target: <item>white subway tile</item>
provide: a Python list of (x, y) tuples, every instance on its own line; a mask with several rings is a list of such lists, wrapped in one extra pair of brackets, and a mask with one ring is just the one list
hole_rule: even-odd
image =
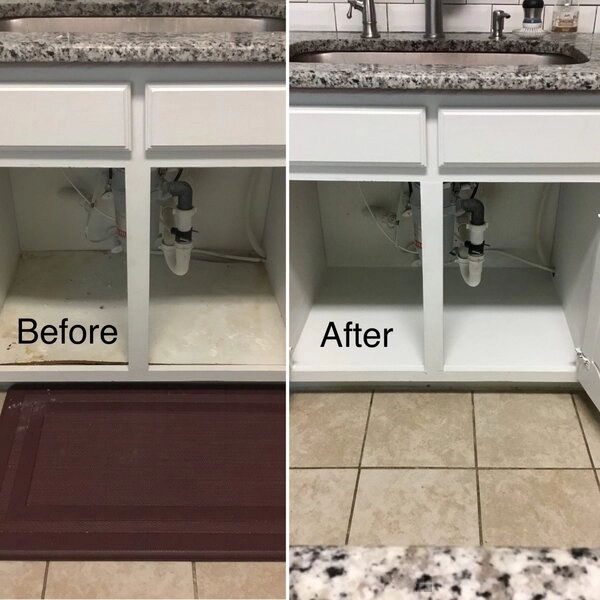
[[(469, 4), (491, 4), (490, 0), (467, 0), (468, 5)], [(505, 0), (506, 5), (507, 4), (517, 4), (517, 5), (521, 6), (522, 2), (522, 0)]]
[[(337, 3), (334, 5), (337, 27), (337, 31), (342, 32), (347, 32), (362, 31), (362, 13), (354, 9), (351, 20), (346, 17), (350, 5), (346, 4)], [(388, 32), (387, 15), (387, 4), (375, 2), (375, 6), (378, 30), (381, 32)]]
[[(594, 32), (594, 24), (595, 26), (597, 7), (595, 6), (580, 6), (578, 28), (578, 32), (583, 33), (590, 33)], [(549, 6), (545, 8), (544, 21), (544, 29), (547, 31), (551, 31), (552, 23), (553, 6)]]
[[(502, 10), (510, 15), (510, 19), (505, 19), (505, 32), (511, 32), (516, 29), (520, 29), (522, 27), (523, 17), (523, 9), (521, 5), (507, 4), (498, 5), (494, 4), (492, 7), (492, 11), (498, 10)], [(491, 14), (489, 27), (491, 28)]]
[(491, 14), (491, 5), (445, 5), (443, 9), (444, 30), (448, 32), (488, 32), (490, 28)]
[[(463, 4), (467, 3), (467, 0), (444, 0), (444, 4)], [(415, 3), (418, 3), (423, 4), (425, 0), (415, 0)], [(489, 3), (489, 0), (487, 0), (487, 2), (485, 3)]]
[[(406, 4), (407, 3), (413, 3), (413, 0), (387, 0), (388, 5), (389, 4), (400, 3)], [(599, 1), (600, 3), (600, 0), (598, 0)]]
[(411, 32), (424, 32), (425, 22), (424, 6), (420, 4), (390, 4), (388, 7), (388, 26), (390, 32), (406, 31)]
[(291, 31), (336, 31), (334, 9), (333, 4), (327, 3), (310, 3), (293, 3), (288, 6), (288, 15)]

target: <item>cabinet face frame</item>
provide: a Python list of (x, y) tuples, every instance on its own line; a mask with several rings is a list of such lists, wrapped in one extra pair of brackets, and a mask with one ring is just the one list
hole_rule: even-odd
[(185, 84), (234, 82), (240, 86), (258, 84), (284, 86), (286, 68), (282, 65), (216, 65), (172, 65), (168, 67), (151, 65), (92, 65), (52, 66), (12, 65), (3, 68), (0, 82), (18, 85), (34, 82), (48, 86), (66, 84), (75, 81), (82, 86), (128, 84), (131, 88), (131, 149), (27, 148), (0, 149), (0, 167), (124, 168), (126, 173), (128, 244), (127, 260), (128, 334), (128, 365), (71, 365), (49, 366), (11, 365), (0, 367), (0, 386), (18, 382), (106, 381), (235, 381), (284, 382), (286, 369), (283, 354), (281, 365), (192, 365), (150, 366), (148, 360), (148, 335), (150, 268), (149, 242), (150, 226), (150, 172), (155, 167), (285, 167), (285, 148), (253, 147), (214, 150), (165, 148), (158, 150), (145, 150), (145, 86), (149, 84)]
[[(403, 163), (392, 168), (362, 164), (333, 165), (329, 163), (307, 164), (292, 161), (290, 165), (290, 179), (300, 181), (417, 181), (426, 186), (441, 201), (443, 183), (463, 181), (496, 182), (600, 183), (600, 169), (599, 165), (581, 164), (567, 165), (521, 164), (517, 165), (487, 164), (440, 166), (438, 113), (443, 109), (502, 109), (576, 112), (580, 110), (597, 112), (600, 108), (600, 93), (576, 94), (570, 97), (531, 93), (513, 94), (501, 94), (486, 92), (443, 94), (390, 92), (386, 93), (362, 91), (358, 93), (334, 91), (291, 90), (290, 103), (293, 108), (320, 107), (366, 107), (371, 108), (426, 107), (427, 166), (424, 170)], [(348, 381), (384, 383), (391, 381), (420, 382), (540, 382), (573, 384), (579, 380), (575, 367), (569, 372), (514, 372), (506, 371), (457, 373), (443, 370), (443, 357), (439, 352), (429, 351), (426, 372), (404, 372), (385, 380), (368, 371), (355, 372), (350, 375), (333, 371), (313, 373), (292, 370), (292, 384), (307, 387), (328, 382), (339, 383)], [(423, 271), (424, 304), (430, 303), (424, 310), (426, 346), (434, 340), (443, 340), (443, 278), (441, 261), (433, 249), (440, 239), (437, 235), (441, 230), (442, 214), (441, 208), (428, 216), (430, 227), (424, 227), (423, 235), (431, 234), (430, 245), (431, 255), (423, 254), (428, 266)], [(595, 376), (594, 390), (600, 404), (600, 378)], [(600, 309), (593, 319), (600, 324)], [(294, 132), (292, 127), (289, 135), (293, 139)], [(598, 349), (599, 343), (596, 338), (594, 347)], [(595, 358), (600, 366), (600, 355)], [(443, 343), (436, 346), (443, 349)]]

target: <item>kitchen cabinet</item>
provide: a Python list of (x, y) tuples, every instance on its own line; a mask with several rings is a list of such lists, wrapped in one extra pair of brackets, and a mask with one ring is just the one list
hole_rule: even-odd
[[(599, 94), (457, 93), (447, 94), (363, 91), (357, 92), (298, 90), (291, 93), (290, 138), (290, 304), (291, 379), (296, 386), (321, 386), (328, 383), (529, 383), (573, 384), (579, 381), (600, 405), (600, 156), (594, 133), (599, 113)], [(486, 250), (481, 285), (468, 287), (444, 245), (444, 195), (449, 183), (479, 183), (478, 194), (486, 209)], [(374, 129), (375, 137), (347, 135), (319, 123), (326, 142), (312, 152), (305, 142), (309, 115), (331, 114), (330, 123), (343, 120), (343, 131), (369, 131), (368, 119), (359, 118), (365, 111), (382, 119), (403, 110), (405, 115), (423, 114), (422, 130), (391, 121), (385, 132)], [(394, 245), (413, 249), (413, 224), (405, 213), (409, 185), (420, 185), (420, 256), (399, 251)], [(364, 330), (393, 328), (388, 345), (369, 346), (356, 333), (356, 323)], [(380, 150), (405, 141), (404, 160), (386, 161)], [(504, 250), (527, 260), (552, 266), (555, 273), (531, 267), (493, 250)], [(333, 321), (340, 339), (326, 337)]]
[[(16, 65), (4, 65), (0, 79), (0, 203), (2, 211), (0, 251), (0, 383), (43, 381), (283, 381), (285, 377), (285, 100), (284, 67), (276, 64), (220, 65), (94, 65)], [(246, 222), (267, 256), (262, 262), (208, 262), (192, 259), (188, 274), (180, 278), (169, 271), (154, 238), (157, 218), (151, 203), (153, 173), (158, 169), (183, 172), (183, 178), (191, 181), (196, 209), (194, 245), (231, 254), (251, 254), (245, 235)], [(86, 221), (87, 212), (64, 176), (91, 197), (97, 190), (97, 181), (107, 170), (124, 172), (127, 252), (113, 253), (114, 239), (92, 244), (88, 238), (104, 235), (110, 222), (102, 226), (102, 216)], [(110, 343), (61, 344), (60, 334), (70, 336), (68, 326), (78, 325), (75, 336), (97, 324), (96, 336), (107, 323), (119, 330), (118, 340)], [(36, 318), (40, 339), (52, 340), (52, 327), (57, 330), (58, 340), (44, 345), (19, 344), (18, 318)], [(112, 206), (103, 201), (99, 191), (96, 208), (112, 216)], [(42, 334), (42, 324), (52, 326)], [(249, 181), (256, 180), (248, 194)]]

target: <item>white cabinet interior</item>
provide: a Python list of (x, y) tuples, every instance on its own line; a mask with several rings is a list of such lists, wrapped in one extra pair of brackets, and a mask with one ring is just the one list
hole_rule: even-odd
[[(400, 246), (414, 252), (414, 222), (406, 213), (408, 183), (297, 181), (290, 185), (290, 254), (292, 377), (295, 382), (356, 381), (576, 381), (577, 349), (582, 346), (589, 321), (592, 278), (597, 269), (600, 244), (600, 183), (537, 183), (481, 182), (476, 196), (484, 203), (487, 224), (485, 259), (480, 286), (470, 287), (464, 282), (453, 256), (446, 253), (437, 233), (443, 229), (444, 207), (443, 184), (431, 184), (422, 199), (423, 218), (421, 223), (424, 259), (396, 248)], [(387, 345), (357, 347), (354, 328), (348, 344), (342, 333), (347, 322), (359, 323), (362, 328), (393, 328)], [(342, 343), (330, 338), (323, 345), (329, 324), (334, 321)], [(514, 256), (551, 268), (553, 273), (516, 260)], [(427, 240), (433, 242), (431, 252), (426, 253)]]

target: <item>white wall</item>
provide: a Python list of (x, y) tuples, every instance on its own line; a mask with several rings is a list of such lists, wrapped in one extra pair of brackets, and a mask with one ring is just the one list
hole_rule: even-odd
[(284, 167), (273, 170), (269, 204), (264, 230), (263, 245), (267, 256), (266, 265), (269, 276), (282, 317), (285, 322), (286, 314), (286, 218), (286, 175)]
[(317, 186), (314, 182), (294, 181), (290, 183), (289, 219), (290, 229), (289, 237), (290, 257), (289, 277), (290, 283), (290, 316), (289, 320), (290, 346), (295, 345), (301, 333), (310, 310), (322, 275), (326, 266), (326, 261), (317, 190)]
[[(10, 170), (18, 228), (22, 251), (53, 251), (62, 250), (109, 249), (114, 245), (110, 240), (100, 244), (92, 244), (85, 239), (84, 232), (87, 215), (77, 198), (65, 200), (59, 191), (70, 188), (62, 169), (16, 168)], [(195, 245), (206, 249), (229, 250), (243, 253), (252, 251), (245, 230), (245, 212), (251, 172), (250, 168), (232, 168), (222, 169), (213, 168), (209, 169), (185, 169), (182, 178), (193, 186), (194, 194), (194, 203), (198, 210), (194, 219), (194, 229), (198, 231), (194, 236)], [(269, 196), (269, 177), (259, 177), (257, 187), (250, 190), (250, 197), (252, 225), (258, 239), (262, 239)], [(104, 172), (99, 169), (69, 169), (65, 172), (87, 197), (91, 198), (94, 187)], [(90, 222), (90, 239), (101, 239), (112, 223), (95, 213)], [(112, 202), (99, 203), (99, 208), (108, 214), (114, 214)]]
[[(365, 212), (361, 189), (369, 205), (382, 207), (395, 213), (399, 202), (404, 206), (407, 189), (406, 183), (382, 183), (364, 182), (360, 184), (353, 182), (318, 182), (320, 212), (328, 267), (382, 267), (409, 266), (415, 257), (400, 251), (386, 239), (369, 214)], [(480, 185), (477, 197), (484, 202), (489, 227), (485, 235), (486, 242), (500, 249), (511, 251), (523, 257), (539, 262), (536, 247), (536, 232), (539, 208), (543, 191), (547, 192), (549, 196), (542, 229), (543, 242), (547, 255), (551, 253), (558, 187), (538, 183), (516, 184), (485, 183)], [(405, 246), (413, 242), (413, 230), (412, 219), (401, 219), (398, 231), (398, 243)], [(487, 253), (486, 268), (497, 266), (525, 266), (510, 259)], [(389, 235), (394, 236), (394, 230), (383, 228)]]
[[(292, 0), (287, 13), (291, 31), (360, 31), (362, 27), (361, 15), (360, 11), (354, 11), (351, 21), (346, 18), (348, 7), (347, 3), (324, 0)], [(492, 10), (501, 9), (509, 13), (512, 17), (506, 24), (506, 30), (511, 31), (519, 27), (523, 17), (522, 3), (495, 4), (487, 0), (444, 0), (444, 29), (448, 32), (489, 32)], [(423, 0), (389, 0), (376, 2), (378, 27), (381, 32), (423, 32), (425, 25)], [(579, 32), (587, 33), (600, 30), (600, 22), (596, 20), (597, 6), (600, 0), (582, 0), (580, 9)], [(550, 30), (553, 2), (547, 2), (544, 11), (544, 29)]]
[(9, 174), (6, 169), (0, 169), (0, 212), (1, 216), (0, 221), (0, 306), (2, 306), (12, 281), (20, 253), (18, 234), (16, 226), (16, 219), (13, 206), (12, 193)]

